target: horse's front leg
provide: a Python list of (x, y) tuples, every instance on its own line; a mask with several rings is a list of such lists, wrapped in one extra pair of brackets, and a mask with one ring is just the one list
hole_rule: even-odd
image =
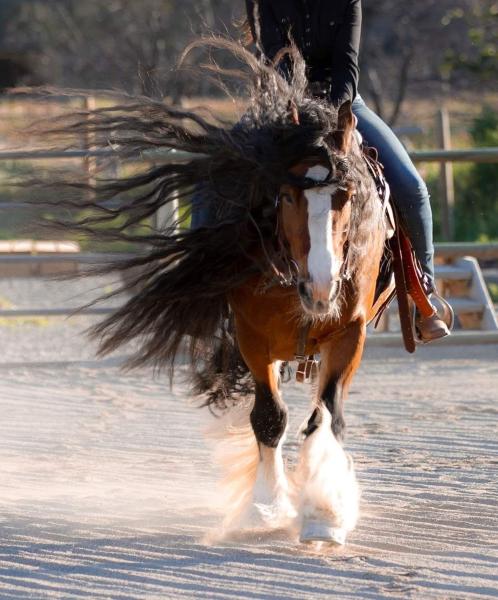
[(287, 422), (287, 407), (282, 401), (279, 389), (279, 363), (271, 361), (268, 351), (268, 341), (249, 329), (240, 326), (237, 333), (240, 350), (255, 380), (255, 400), (250, 416), (251, 425), (258, 445), (259, 461), (253, 493), (251, 512), (267, 525), (275, 527), (285, 526), (298, 515), (290, 500), (289, 485), (283, 460), (282, 449)]
[(300, 510), (302, 521), (300, 541), (327, 541), (344, 545), (347, 534), (354, 529), (358, 517), (359, 501), (359, 490), (354, 471), (352, 459), (344, 452), (341, 442), (345, 425), (343, 414), (343, 405), (351, 379), (360, 363), (365, 337), (365, 325), (361, 320), (354, 323), (338, 337), (321, 347), (321, 362), (318, 391), (316, 405), (304, 431), (305, 439), (301, 452), (298, 472), (300, 477), (301, 493)]

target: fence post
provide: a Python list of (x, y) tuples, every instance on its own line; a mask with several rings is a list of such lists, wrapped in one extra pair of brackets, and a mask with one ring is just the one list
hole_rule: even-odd
[[(442, 215), (442, 233), (445, 241), (454, 241), (454, 210), (455, 200), (453, 170), (453, 166), (451, 162), (442, 160), (440, 168), (441, 213)], [(444, 105), (438, 112), (438, 120), (439, 146), (444, 150), (451, 150), (451, 133), (449, 112)]]

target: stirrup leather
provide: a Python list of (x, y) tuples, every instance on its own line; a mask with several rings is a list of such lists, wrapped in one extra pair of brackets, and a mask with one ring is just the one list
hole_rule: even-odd
[[(451, 331), (454, 319), (453, 310), (446, 300), (427, 286), (423, 273), (397, 211), (395, 211), (397, 224), (396, 235), (388, 242), (393, 258), (393, 268), (395, 277), (396, 291), (402, 335), (406, 350), (411, 353), (415, 352), (416, 344), (421, 342), (417, 333), (412, 315), (415, 309), (411, 309), (410, 302), (414, 304), (422, 317), (427, 318), (438, 315)], [(436, 307), (431, 299), (437, 300)]]

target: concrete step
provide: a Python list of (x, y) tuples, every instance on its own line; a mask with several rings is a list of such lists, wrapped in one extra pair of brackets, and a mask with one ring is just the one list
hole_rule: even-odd
[[(467, 333), (474, 331), (480, 335), (483, 331), (498, 332), (498, 321), (496, 311), (486, 286), (479, 264), (475, 258), (468, 256), (456, 260), (453, 264), (436, 265), (436, 278), (440, 283), (440, 289), (450, 296), (445, 298), (452, 307), (456, 315), (455, 329), (463, 330)], [(379, 327), (378, 335), (383, 335), (382, 332), (399, 330), (399, 324), (397, 303), (393, 302)]]

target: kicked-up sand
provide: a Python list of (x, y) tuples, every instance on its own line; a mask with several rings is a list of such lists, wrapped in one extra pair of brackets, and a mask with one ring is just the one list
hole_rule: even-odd
[[(202, 431), (213, 421), (207, 410), (196, 408), (181, 381), (171, 391), (166, 377), (146, 369), (124, 374), (120, 369), (121, 355), (98, 361), (94, 359), (94, 348), (80, 333), (92, 320), (81, 317), (68, 321), (56, 319), (0, 324), (0, 598), (130, 598), (296, 599), (333, 597), (363, 599), (394, 598), (447, 599), (498, 598), (498, 346), (427, 347), (410, 356), (400, 349), (368, 348), (345, 409), (348, 426), (346, 448), (354, 457), (362, 492), (360, 522), (344, 548), (299, 545), (294, 531), (244, 531), (220, 542), (217, 536), (224, 515), (218, 485), (219, 474)], [(299, 447), (297, 429), (309, 410), (309, 386), (284, 385), (284, 395), (291, 409), (291, 423), (284, 452), (294, 464)], [(40, 293), (41, 282), (11, 283), (0, 292), (9, 298)]]

